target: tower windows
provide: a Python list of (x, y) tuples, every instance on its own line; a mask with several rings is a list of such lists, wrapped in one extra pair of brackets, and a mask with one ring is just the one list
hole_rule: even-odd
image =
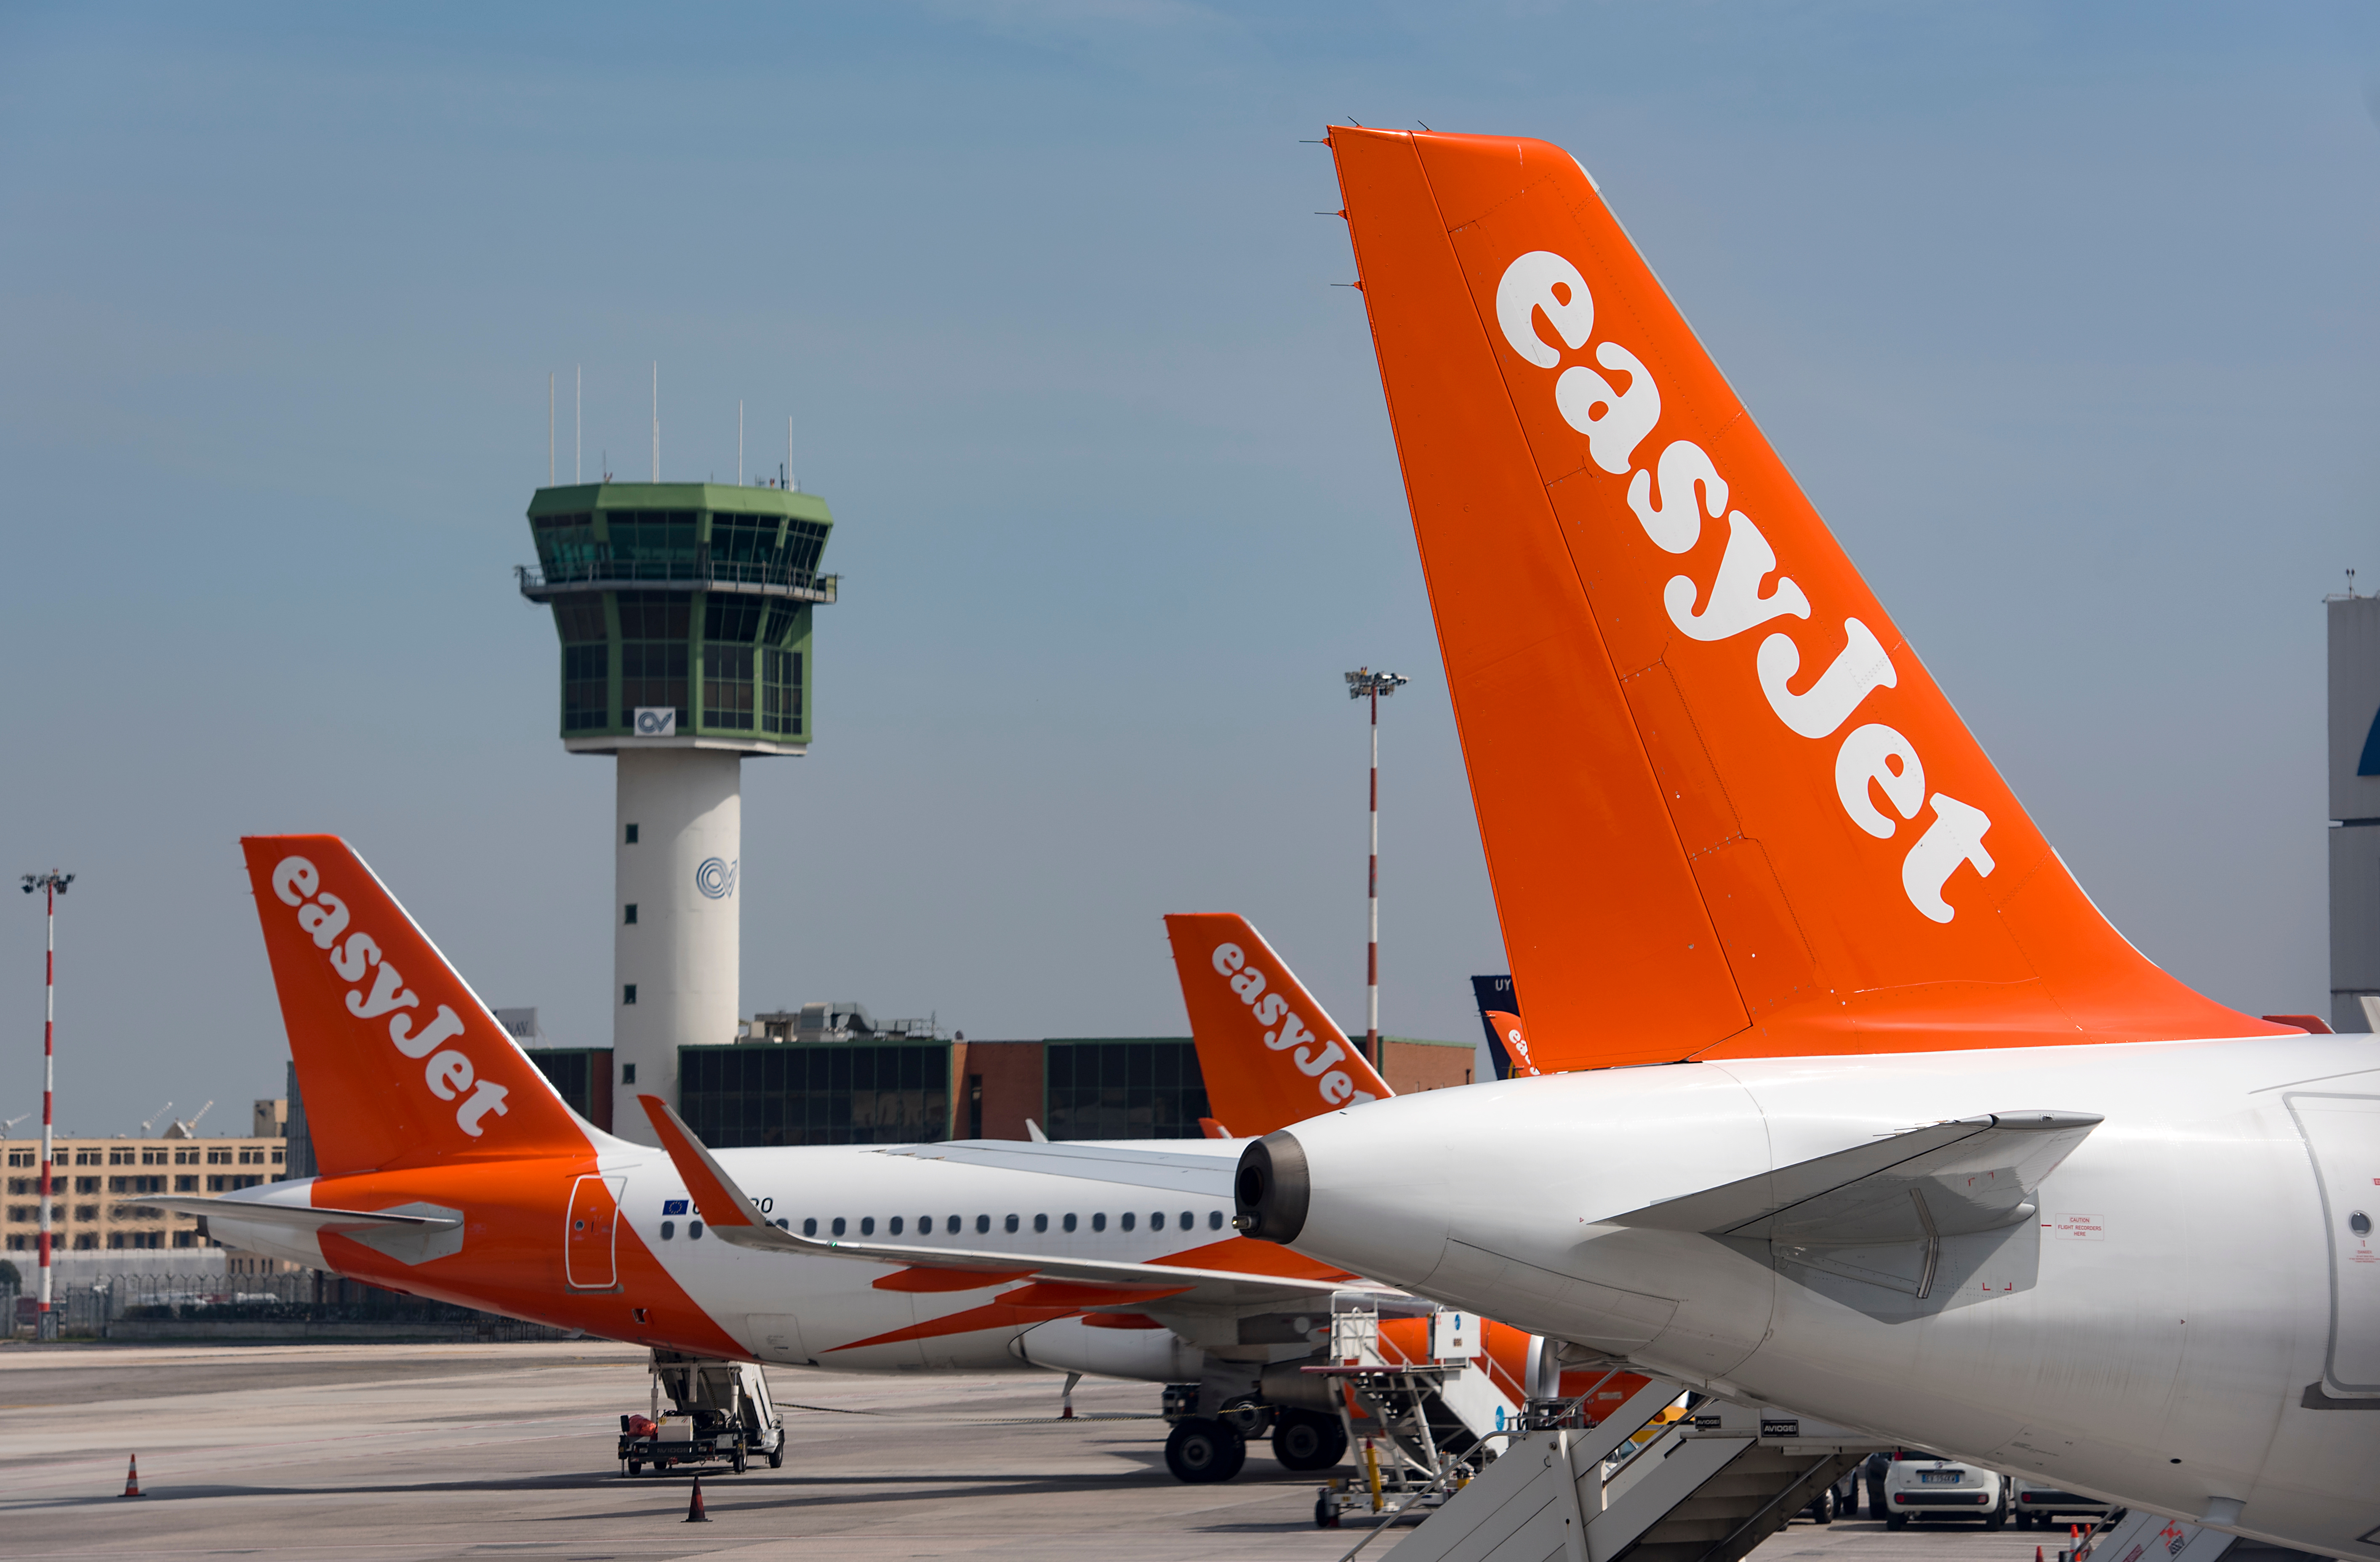
[(594, 644), (565, 645), (563, 648), (563, 683), (564, 725), (566, 732), (600, 728), (609, 724), (609, 648), (600, 639)]
[(638, 1002), (638, 992), (636, 984), (624, 984), (623, 992), (623, 1005), (633, 1006)]
[(624, 844), (638, 844), (638, 825), (635, 823), (626, 823), (625, 827)]
[(713, 593), (706, 595), (704, 635), (706, 641), (749, 644), (760, 628), (764, 611), (763, 599), (737, 594)]
[(602, 599), (600, 594), (588, 593), (556, 599), (553, 604), (557, 631), (564, 645), (575, 645), (602, 642), (608, 637)]
[(753, 691), (754, 649), (748, 645), (710, 643), (704, 648), (703, 726), (749, 732), (754, 725)]
[(633, 1061), (622, 1064), (622, 1084), (633, 1084), (637, 1083), (637, 1066)]
[(689, 659), (689, 647), (682, 640), (664, 641), (624, 641), (621, 648), (622, 665), (620, 726), (633, 726), (635, 710), (641, 708), (674, 708), (680, 726), (686, 726)]
[(638, 925), (638, 905), (633, 902), (625, 904), (625, 909), (624, 925), (630, 926)]
[[(801, 652), (766, 648), (762, 649), (761, 731), (773, 735), (791, 736), (803, 729)], [(748, 677), (749, 662), (746, 663)]]

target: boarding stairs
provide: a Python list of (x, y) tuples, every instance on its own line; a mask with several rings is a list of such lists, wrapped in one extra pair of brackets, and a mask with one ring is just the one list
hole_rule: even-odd
[(1541, 1403), (1524, 1407), (1529, 1428), (1505, 1438), (1505, 1451), (1447, 1497), (1427, 1521), (1388, 1555), (1398, 1562), (1738, 1562), (1869, 1453), (1892, 1446), (1851, 1429), (1705, 1397), (1693, 1401), (1688, 1415), (1664, 1424), (1660, 1417), (1684, 1393), (1680, 1384), (1656, 1378), (1594, 1426), (1544, 1423), (1564, 1419)]
[(1318, 1500), (1318, 1519), (1334, 1522), (1341, 1512), (1360, 1511), (1415, 1519), (1443, 1502), (1462, 1475), (1487, 1453), (1486, 1440), (1517, 1430), (1524, 1416), (1524, 1387), (1483, 1350), (1476, 1315), (1448, 1312), (1427, 1314), (1422, 1349), (1382, 1330), (1376, 1298), (1344, 1292), (1334, 1300), (1330, 1350), (1323, 1362), (1302, 1369), (1329, 1382), (1360, 1472), (1354, 1483), (1326, 1485)]
[(2070, 1557), (2063, 1549), (2058, 1555), (2070, 1562), (2327, 1562), (2325, 1558), (2301, 1551), (2271, 1545), (2190, 1521), (2140, 1510), (2117, 1509), (2105, 1517)]

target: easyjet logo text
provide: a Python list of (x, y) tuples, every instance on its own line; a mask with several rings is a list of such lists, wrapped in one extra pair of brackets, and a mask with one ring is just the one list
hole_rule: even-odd
[(506, 1086), (479, 1079), (468, 1055), (444, 1044), (461, 1035), (465, 1024), (451, 1007), (442, 1003), (427, 1024), (416, 1031), (419, 1000), (368, 931), (348, 931), (351, 912), (339, 897), (320, 890), (317, 866), (302, 856), (289, 856), (276, 865), (271, 875), (272, 889), (285, 904), (295, 908), (298, 926), (326, 955), (336, 975), (352, 985), (344, 1000), (349, 1014), (367, 1022), (387, 1016), (389, 1041), (407, 1059), (425, 1061), (425, 1086), (442, 1101), (456, 1101), (455, 1122), (466, 1134), (480, 1137), (487, 1114), (506, 1115)]
[[(1682, 573), (1666, 581), (1661, 602), (1677, 631), (1698, 642), (1721, 642), (1788, 618), (1818, 623), (1827, 617), (1789, 575), (1755, 521), (1729, 505), (1730, 485), (1708, 454), (1691, 441), (1672, 441), (1641, 462), (1638, 453), (1659, 419), (1660, 390), (1646, 366), (1628, 349), (1608, 339), (1596, 346), (1593, 364), (1621, 377), (1624, 390), (1585, 362), (1561, 367), (1564, 354), (1539, 331), (1540, 317), (1570, 352), (1582, 352), (1593, 334), (1595, 302), (1578, 269), (1559, 253), (1538, 249), (1513, 260), (1499, 282), (1495, 314), (1512, 350), (1538, 369), (1560, 371), (1551, 386), (1556, 411), (1587, 440), (1590, 457), (1605, 473), (1629, 478), (1625, 501), (1650, 541), (1670, 555), (1688, 554), (1701, 540), (1706, 519), (1727, 524), (1726, 545), (1713, 578), (1706, 583)], [(1834, 789), (1850, 820), (1868, 835), (1887, 841), (1930, 806), (1932, 817), (1904, 854), (1900, 880), (1910, 902), (1927, 918), (1946, 925), (1956, 915), (1942, 890), (1961, 863), (1988, 877), (1996, 865), (1982, 842), (1992, 822), (1982, 810), (1927, 787), (1924, 762), (1910, 740), (1889, 725), (1872, 721), (1854, 726), (1835, 747)], [(1854, 616), (1840, 620), (1840, 648), (1815, 680), (1796, 690), (1804, 661), (1803, 646), (1779, 627), (1760, 639), (1750, 667), (1779, 721), (1814, 744), (1832, 741), (1873, 693), (1897, 686), (1898, 670), (1872, 630)]]
[(1230, 989), (1251, 1010), (1257, 1023), (1266, 1027), (1262, 1040), (1270, 1050), (1287, 1053), (1299, 1073), (1316, 1080), (1318, 1093), (1326, 1107), (1366, 1103), (1378, 1097), (1357, 1088), (1348, 1072), (1331, 1066), (1346, 1057), (1338, 1040), (1325, 1041), (1308, 1028), (1281, 990), (1269, 991), (1266, 973), (1248, 963), (1245, 952), (1235, 943), (1224, 942), (1213, 950), (1213, 968), (1229, 979)]

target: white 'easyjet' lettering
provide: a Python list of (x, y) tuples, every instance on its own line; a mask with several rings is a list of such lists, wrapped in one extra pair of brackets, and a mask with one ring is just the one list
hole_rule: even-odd
[(1325, 1104), (1332, 1107), (1378, 1099), (1372, 1093), (1357, 1089), (1349, 1072), (1330, 1066), (1346, 1056), (1339, 1041), (1325, 1042), (1318, 1052), (1310, 1053), (1310, 1047), (1320, 1039), (1289, 1006), (1281, 991), (1265, 992), (1265, 974), (1248, 963), (1246, 952), (1234, 943), (1218, 944), (1210, 958), (1215, 970), (1228, 978), (1232, 991), (1249, 1005), (1258, 1023), (1277, 1027), (1266, 1030), (1262, 1038), (1268, 1049), (1290, 1052), (1292, 1063), (1306, 1077), (1317, 1079), (1317, 1088)]
[[(1665, 582), (1662, 599), (1673, 625), (1696, 641), (1719, 642), (1779, 617), (1811, 618), (1812, 607), (1799, 584), (1782, 574), (1766, 596), (1760, 588), (1779, 565), (1774, 551), (1756, 526), (1739, 511), (1728, 512), (1729, 485), (1706, 450), (1681, 439), (1666, 444), (1648, 467), (1634, 467), (1626, 492), (1627, 503), (1650, 541), (1668, 553), (1687, 554), (1700, 543), (1704, 518), (1729, 517), (1728, 543), (1707, 594), (1682, 573)], [(1592, 334), (1596, 310), (1590, 290), (1574, 264), (1554, 251), (1533, 250), (1511, 261), (1499, 282), (1496, 312), (1500, 332), (1512, 351), (1537, 369), (1559, 370), (1553, 388), (1555, 408), (1565, 422), (1588, 438), (1591, 457), (1606, 473), (1631, 473), (1636, 450), (1659, 420), (1660, 397), (1654, 376), (1632, 352), (1608, 338), (1594, 348), (1595, 363), (1627, 377), (1624, 391), (1585, 364), (1563, 365), (1564, 354), (1537, 329), (1541, 314), (1570, 352), (1584, 351)], [(1755, 671), (1771, 709), (1790, 731), (1817, 742), (1832, 737), (1872, 693), (1898, 686), (1890, 654), (1858, 618), (1845, 618), (1845, 646), (1811, 686), (1797, 693), (1791, 684), (1802, 667), (1802, 648), (1781, 631), (1764, 637), (1755, 655)], [(1913, 818), (1925, 795), (1925, 769), (1911, 741), (1888, 726), (1870, 721), (1846, 738), (1834, 761), (1837, 795), (1852, 823), (1870, 836), (1889, 840), (1898, 825), (1874, 805), (1873, 784), (1905, 819)], [(1982, 842), (1992, 823), (1983, 811), (1937, 793), (1932, 798), (1937, 818), (1904, 856), (1901, 884), (1912, 905), (1933, 922), (1949, 924), (1956, 914), (1941, 890), (1962, 862), (1987, 877), (1996, 865)], [(1245, 957), (1226, 945), (1237, 973)]]
[[(277, 898), (296, 909), (298, 925), (327, 955), (333, 970), (351, 987), (344, 1000), (350, 1014), (366, 1021), (388, 1014), (390, 1042), (408, 1059), (427, 1059), (425, 1086), (441, 1101), (459, 1101), (455, 1120), (463, 1132), (477, 1138), (484, 1133), (483, 1120), (488, 1114), (506, 1115), (507, 1087), (478, 1077), (478, 1071), (467, 1053), (442, 1045), (462, 1035), (467, 1026), (451, 1006), (440, 1003), (432, 1019), (417, 1033), (414, 1016), (402, 1011), (419, 1007), (420, 1001), (368, 932), (358, 931), (338, 941), (350, 919), (350, 911), (337, 896), (319, 890), (320, 872), (309, 859), (293, 855), (276, 864), (268, 879)], [(373, 974), (369, 994), (361, 985), (368, 973)]]

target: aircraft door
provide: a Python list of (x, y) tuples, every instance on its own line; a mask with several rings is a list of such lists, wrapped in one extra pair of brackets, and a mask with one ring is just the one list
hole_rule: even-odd
[(2320, 1187), (2326, 1231), (2332, 1308), (2326, 1377), (2333, 1391), (2380, 1395), (2380, 1234), (2374, 1229), (2380, 1221), (2380, 1096), (2301, 1093), (2287, 1097), (2312, 1156)]
[(610, 1290), (616, 1286), (615, 1250), (619, 1199), (625, 1179), (609, 1179), (591, 1174), (576, 1179), (568, 1209), (565, 1246), (565, 1282), (573, 1290)]

